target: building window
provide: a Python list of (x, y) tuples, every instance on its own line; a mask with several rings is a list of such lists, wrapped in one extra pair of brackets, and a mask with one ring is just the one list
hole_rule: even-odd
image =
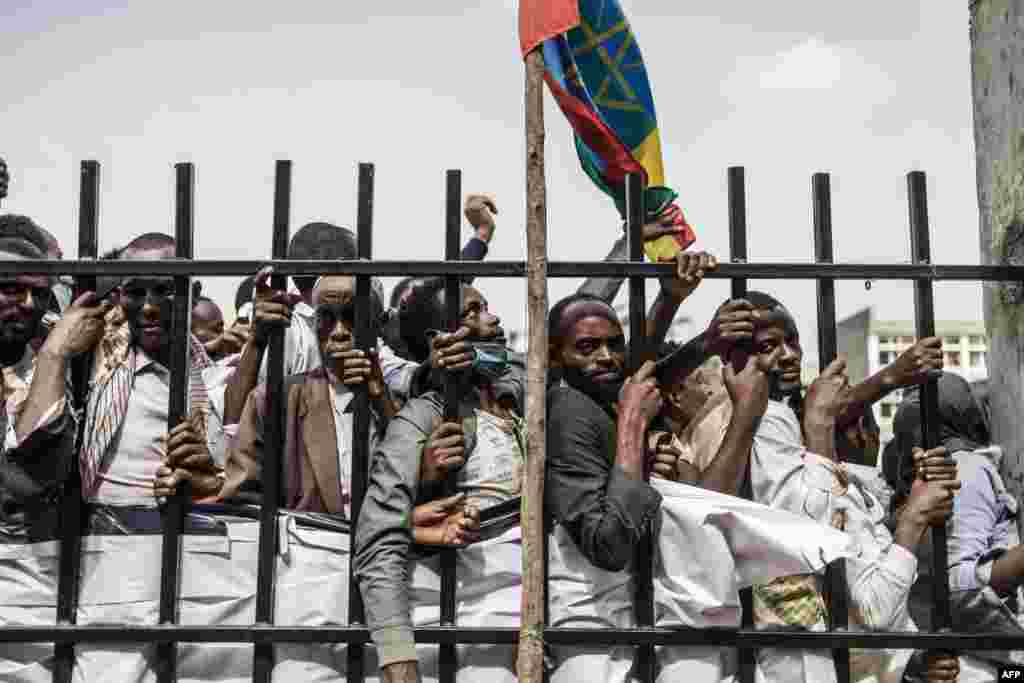
[(879, 365), (883, 366), (887, 365), (894, 360), (895, 356), (895, 352), (889, 351), (881, 351), (879, 354)]
[(960, 345), (960, 338), (956, 336), (945, 336), (943, 342), (944, 344), (949, 345)]
[(945, 365), (951, 367), (961, 367), (961, 353), (956, 351), (952, 352), (945, 352)]
[(885, 336), (879, 336), (879, 344), (887, 344), (890, 342), (889, 337)]
[(882, 403), (880, 407), (880, 414), (883, 419), (888, 419), (892, 418), (893, 412), (893, 405), (889, 403)]
[(971, 351), (969, 356), (970, 368), (979, 368), (984, 367), (985, 363), (985, 356), (984, 352), (976, 351)]
[(978, 346), (985, 344), (985, 335), (969, 335), (969, 342), (971, 345)]

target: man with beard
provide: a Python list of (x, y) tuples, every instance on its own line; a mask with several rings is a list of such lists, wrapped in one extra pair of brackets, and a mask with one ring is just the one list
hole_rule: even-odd
[[(412, 594), (437, 596), (438, 578), (434, 559), (420, 560), (410, 582), (406, 571), (412, 543), (464, 546), (458, 554), (459, 624), (518, 627), (521, 584), (520, 528), (477, 531), (480, 512), (515, 499), (521, 491), (525, 437), (521, 416), (525, 386), (525, 358), (507, 349), (499, 318), (490, 311), (486, 298), (475, 288), (463, 286), (459, 331), (439, 334), (446, 322), (442, 283), (428, 280), (414, 286), (401, 297), (399, 314), (402, 341), (411, 358), (432, 368), (425, 385), (437, 388), (442, 373), (455, 373), (460, 398), (457, 422), (443, 422), (444, 404), (441, 392), (434, 389), (410, 401), (390, 424), (384, 440), (376, 450), (369, 487), (357, 531), (356, 572), (385, 681), (395, 683), (436, 677), (433, 650), (421, 649), (419, 663), (411, 626), (438, 622), (437, 603), (413, 605)], [(647, 328), (664, 334), (663, 318), (671, 319), (681, 302), (715, 263), (707, 254), (681, 254), (673, 277), (663, 279), (663, 294), (648, 315)], [(515, 680), (513, 648), (502, 646), (464, 646), (460, 648), (459, 680)], [(457, 495), (441, 499), (451, 479)], [(494, 533), (485, 544), (475, 545), (476, 539)], [(416, 504), (434, 500), (432, 507), (416, 509)]]
[[(49, 508), (42, 493), (54, 493), (68, 466), (74, 434), (74, 418), (67, 402), (69, 398), (64, 364), (49, 364), (47, 354), (37, 355), (30, 344), (52, 299), (51, 280), (47, 275), (23, 273), (0, 278), (0, 364), (3, 368), (3, 409), (0, 413), (3, 441), (0, 445), (0, 497), (16, 506), (3, 505), (5, 513), (20, 509), (20, 503), (34, 503), (40, 508), (27, 516), (36, 529), (29, 531), (29, 536), (44, 534), (41, 516)], [(106, 309), (92, 306), (90, 298), (82, 298), (67, 310), (68, 324), (77, 323), (84, 327), (86, 341), (94, 343), (102, 329), (102, 316)], [(0, 228), (0, 258), (11, 260), (42, 259), (45, 254), (26, 239), (11, 236)], [(53, 400), (40, 411), (33, 409), (32, 386), (38, 395), (44, 386), (51, 386)]]
[[(28, 216), (13, 214), (0, 215), (0, 236), (29, 242), (48, 259), (60, 260), (63, 254), (58, 242), (52, 234), (40, 226)], [(50, 279), (53, 296), (49, 297), (47, 308), (37, 327), (37, 331), (30, 343), (34, 351), (38, 351), (46, 335), (60, 317), (61, 312), (70, 306), (73, 295), (73, 280), (66, 275)]]
[[(783, 567), (803, 567), (806, 558), (841, 554), (845, 543), (835, 535), (815, 534), (783, 546), (762, 530), (799, 522), (715, 493), (648, 476), (661, 469), (661, 452), (648, 446), (648, 428), (664, 406), (651, 362), (645, 363), (631, 378), (625, 379), (626, 339), (615, 311), (600, 297), (580, 292), (558, 302), (549, 313), (550, 361), (554, 383), (548, 395), (546, 514), (553, 517), (549, 579), (553, 626), (624, 628), (633, 627), (633, 561), (637, 546), (654, 525), (659, 531), (652, 539), (657, 557), (656, 606), (658, 625), (694, 627), (739, 625), (737, 576), (755, 577), (772, 576)], [(772, 357), (750, 360), (741, 371), (726, 370), (725, 383), (738, 408), (721, 448), (724, 455), (750, 448), (758, 417), (768, 399), (768, 369)], [(595, 680), (611, 682), (628, 680), (632, 666), (632, 647), (592, 648), (556, 647), (554, 681)], [(716, 682), (728, 674), (728, 663), (715, 648), (661, 648), (659, 680), (678, 680), (683, 675)], [(744, 519), (760, 518), (761, 533), (733, 534), (715, 521), (730, 518), (746, 530)], [(750, 534), (747, 542), (761, 547), (757, 553), (743, 553), (732, 546)]]

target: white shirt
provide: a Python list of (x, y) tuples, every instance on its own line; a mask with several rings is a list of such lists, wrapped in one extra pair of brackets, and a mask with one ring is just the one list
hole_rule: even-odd
[[(849, 483), (844, 493), (836, 494), (833, 488), (837, 482), (833, 463), (804, 448), (798, 417), (786, 403), (771, 400), (755, 434), (751, 457), (751, 477), (755, 500), (771, 506), (807, 516), (829, 526), (834, 513), (842, 511), (846, 516), (845, 529), (854, 541), (856, 554), (845, 560), (852, 628), (863, 630), (918, 631), (908, 612), (909, 591), (916, 577), (917, 558), (906, 549), (896, 544), (883, 522), (885, 510), (880, 498), (872, 492), (880, 475), (875, 469), (846, 464)], [(773, 668), (764, 669), (769, 660), (761, 660), (762, 674), (770, 679), (773, 672), (791, 669), (802, 661), (805, 681), (834, 680), (828, 656), (810, 651), (773, 651), (769, 653)], [(910, 653), (906, 650), (861, 652), (854, 650), (851, 662), (855, 680), (872, 673), (881, 681), (887, 672), (901, 671)]]
[[(334, 412), (334, 422), (336, 434), (338, 469), (342, 492), (351, 492), (351, 471), (353, 420), (353, 413), (348, 409), (354, 397), (353, 393), (344, 385), (338, 383), (333, 386), (333, 390), (330, 395)], [(344, 508), (346, 517), (350, 518), (350, 507), (346, 497)], [(371, 442), (373, 438), (371, 425)]]
[[(331, 395), (336, 436), (337, 453), (339, 478), (341, 489), (344, 494), (344, 513), (349, 519), (351, 514), (349, 499), (352, 489), (352, 460), (353, 456), (352, 437), (354, 426), (354, 414), (351, 404), (354, 398), (353, 392), (347, 387), (340, 383), (335, 383)], [(376, 419), (371, 419), (369, 433), (369, 446), (367, 453), (372, 454), (382, 434), (378, 432), (379, 424)]]
[(913, 553), (895, 543), (884, 522), (886, 510), (881, 498), (872, 491), (885, 485), (876, 469), (846, 464), (849, 482), (844, 494), (837, 495), (833, 488), (837, 483), (834, 464), (804, 448), (798, 417), (786, 403), (770, 401), (755, 435), (751, 458), (751, 474), (755, 500), (773, 507), (808, 516), (822, 524), (830, 525), (834, 513), (841, 512), (845, 515), (845, 531), (852, 536), (857, 547), (857, 555), (847, 560), (847, 576), (852, 606), (859, 609), (866, 628), (908, 630), (907, 596), (916, 576), (917, 560)]
[(475, 502), (481, 510), (513, 498), (522, 491), (522, 465), (524, 458), (516, 438), (512, 421), (503, 419), (481, 410), (476, 409), (475, 446), (457, 475), (457, 488)]
[[(170, 370), (139, 351), (137, 357), (137, 369), (124, 420), (105, 453), (97, 474), (99, 484), (95, 498), (97, 502), (120, 505), (155, 505), (153, 485), (157, 470), (166, 457), (166, 442), (170, 388)], [(212, 458), (219, 463), (224, 463), (223, 429), (220, 416), (214, 409), (207, 417), (207, 442)], [(216, 366), (202, 372), (209, 392), (215, 388), (214, 383), (218, 370)]]

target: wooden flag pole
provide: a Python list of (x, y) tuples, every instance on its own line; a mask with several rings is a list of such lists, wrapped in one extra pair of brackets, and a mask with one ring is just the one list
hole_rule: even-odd
[(546, 391), (548, 360), (547, 315), (546, 193), (544, 159), (543, 75), (544, 65), (539, 47), (526, 55), (525, 104), (527, 232), (528, 372), (526, 406), (526, 424), (527, 434), (526, 473), (521, 512), (523, 572), (521, 623), (517, 668), (519, 682), (541, 683), (543, 679), (543, 641), (546, 595), (545, 577), (544, 508), (546, 410)]

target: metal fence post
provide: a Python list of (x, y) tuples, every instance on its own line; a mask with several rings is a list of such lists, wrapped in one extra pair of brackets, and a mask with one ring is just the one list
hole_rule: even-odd
[[(745, 167), (735, 166), (729, 168), (727, 173), (728, 185), (729, 229), (730, 261), (734, 263), (747, 263), (747, 227), (745, 185)], [(747, 282), (745, 278), (732, 278), (731, 283), (731, 299), (746, 297), (747, 287)]]
[[(449, 170), (446, 175), (446, 205), (445, 260), (450, 261), (460, 260), (461, 199), (461, 170)], [(442, 626), (454, 626), (456, 622), (456, 574), (457, 550), (446, 549), (441, 551), (441, 574), (440, 613)], [(445, 279), (445, 307), (448, 331), (453, 332), (459, 328), (461, 319), (462, 281), (458, 276), (448, 275)], [(439, 668), (440, 683), (454, 683), (458, 667), (456, 645), (448, 643), (440, 645)], [(457, 378), (450, 372), (445, 374), (444, 399), (445, 422), (460, 420)], [(454, 494), (454, 479), (448, 478), (446, 495)]]
[[(173, 307), (170, 368), (171, 380), (168, 413), (168, 433), (189, 416), (189, 408), (187, 399), (190, 362), (189, 348), (191, 301), (191, 276), (187, 275), (174, 275), (175, 292)], [(180, 483), (175, 493), (166, 501), (163, 513), (162, 567), (159, 608), (159, 624), (176, 624), (178, 619), (178, 600), (180, 585), (181, 536), (191, 497), (191, 487), (188, 481)], [(177, 259), (191, 259), (193, 255), (194, 231), (193, 211), (194, 201), (194, 169), (191, 163), (175, 164), (176, 185), (175, 190), (175, 233), (176, 255)], [(158, 683), (173, 683), (177, 676), (177, 649), (175, 641), (158, 643), (156, 663)]]
[[(628, 373), (632, 374), (638, 371), (651, 350), (646, 337), (646, 317), (645, 278), (641, 276), (630, 276), (628, 284), (629, 335)], [(652, 570), (652, 540), (653, 526), (649, 521), (647, 528), (637, 547), (634, 561), (636, 584), (636, 612), (638, 627), (652, 627), (654, 620)], [(643, 227), (645, 220), (644, 191), (644, 178), (636, 174), (628, 174), (625, 179), (626, 211), (629, 260), (635, 262), (643, 262)], [(636, 671), (642, 683), (653, 683), (656, 663), (654, 647), (650, 645), (638, 646)]]
[[(284, 467), (285, 417), (284, 374), (284, 329), (274, 329), (269, 337), (267, 367), (267, 412), (264, 457), (261, 473), (262, 497), (259, 522), (260, 526), (258, 548), (256, 608), (255, 620), (257, 624), (273, 624), (276, 589), (276, 564), (278, 549), (278, 519), (282, 496), (282, 474)], [(275, 182), (273, 202), (272, 256), (275, 260), (287, 258), (289, 238), (292, 161), (278, 160), (275, 166)], [(257, 643), (254, 648), (253, 683), (271, 683), (275, 661), (274, 645), (269, 643)], [(287, 276), (275, 274), (271, 276), (271, 286), (276, 292), (287, 287)]]
[[(933, 630), (937, 632), (949, 632), (952, 627), (949, 592), (947, 535), (945, 525), (932, 526), (931, 535), (933, 552), (932, 559), (933, 602), (932, 607)], [(925, 172), (915, 171), (907, 174), (912, 263), (917, 264), (931, 264), (929, 221), (927, 205), (927, 185)], [(935, 336), (933, 286), (931, 280), (917, 278), (914, 282), (916, 330), (918, 340)], [(921, 413), (922, 447), (927, 450), (938, 445), (937, 430), (938, 402), (936, 378), (930, 378), (921, 387)]]
[[(355, 557), (355, 531), (361, 507), (368, 484), (369, 465), (372, 454), (369, 448), (371, 414), (368, 389), (364, 386), (357, 387), (352, 439), (352, 479), (350, 556)], [(359, 163), (357, 219), (357, 251), (359, 260), (372, 260), (374, 184), (374, 165), (369, 163)], [(369, 354), (377, 348), (377, 340), (372, 333), (371, 316), (373, 309), (370, 304), (372, 294), (372, 284), (370, 275), (357, 275), (356, 280), (355, 305), (355, 346)], [(350, 643), (347, 649), (347, 683), (362, 683), (365, 678), (365, 648), (362, 644)], [(358, 586), (350, 569), (349, 584), (349, 608), (348, 621), (351, 626), (362, 625), (365, 621), (364, 607)]]
[[(826, 173), (815, 173), (812, 178), (812, 192), (815, 258), (816, 263), (834, 263), (832, 224), (830, 176)], [(835, 303), (835, 284), (832, 278), (817, 279), (817, 298), (819, 370), (824, 371), (837, 356), (836, 310)], [(829, 630), (844, 630), (848, 628), (848, 590), (845, 559), (838, 559), (827, 566), (825, 577), (829, 608)], [(838, 683), (850, 683), (850, 654), (848, 648), (834, 648), (833, 655)]]
[[(83, 515), (79, 465), (76, 457), (72, 462), (61, 503), (60, 520), (61, 551), (58, 571), (57, 624), (75, 624), (77, 620), (77, 608), (81, 558)], [(98, 228), (100, 167), (98, 161), (82, 161), (80, 171), (78, 259), (96, 259), (98, 252)], [(84, 425), (84, 409), (87, 396), (92, 354), (84, 354), (72, 363), (72, 385), (74, 389), (74, 409), (80, 412), (80, 423), (75, 446), (81, 444)], [(72, 679), (75, 653), (73, 643), (55, 645), (54, 683), (70, 683)], [(96, 276), (82, 276), (76, 280), (76, 296), (97, 289)]]
[[(728, 168), (728, 203), (730, 262), (735, 263), (746, 263), (748, 257), (747, 244), (747, 227), (745, 177), (745, 168), (736, 166)], [(754, 683), (756, 672), (756, 651), (752, 648), (738, 647), (738, 670), (740, 683)], [(754, 627), (753, 610), (753, 588), (740, 589), (741, 623), (744, 628)], [(731, 283), (731, 299), (743, 298), (747, 295), (748, 285), (746, 278), (732, 278)], [(748, 500), (752, 499), (751, 477), (750, 464), (748, 460), (745, 476), (740, 488), (740, 496)]]

